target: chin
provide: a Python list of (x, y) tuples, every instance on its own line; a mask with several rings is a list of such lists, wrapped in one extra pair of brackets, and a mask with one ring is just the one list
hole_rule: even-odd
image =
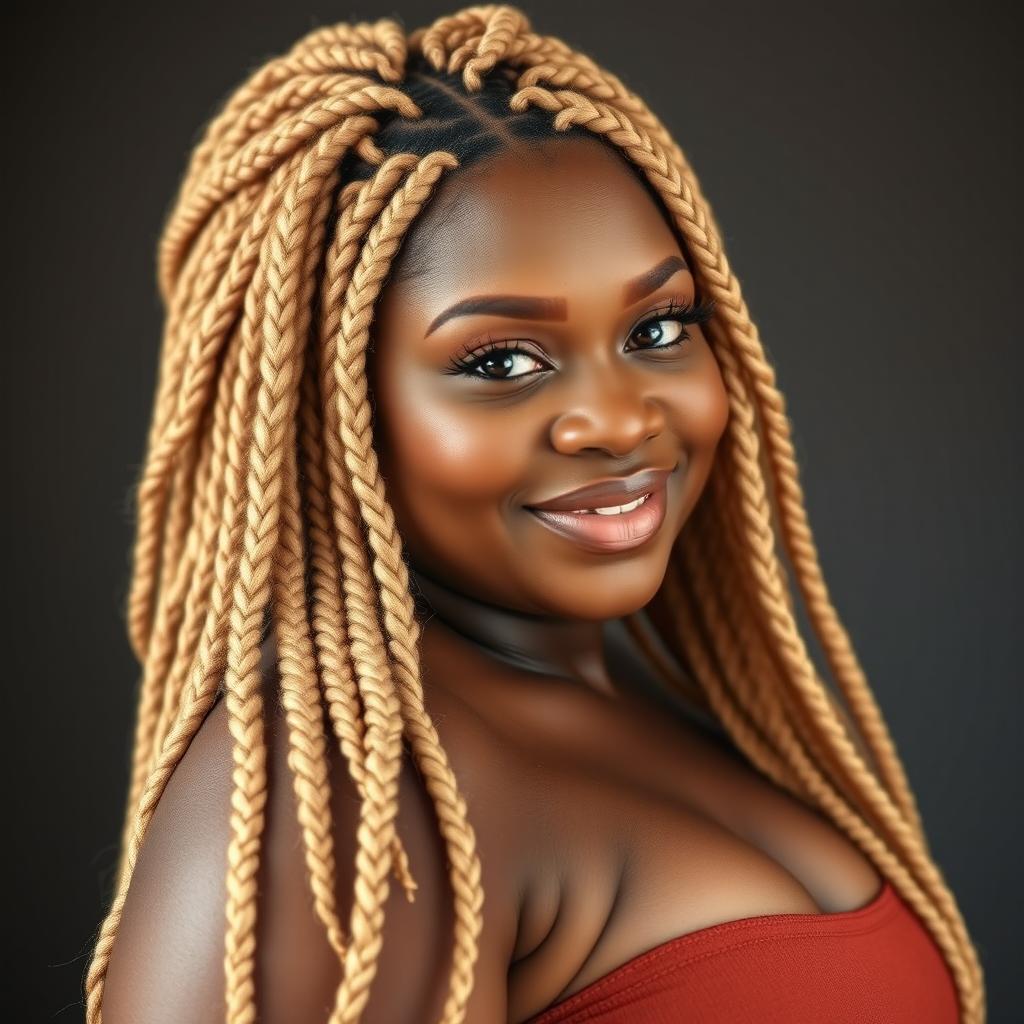
[(653, 565), (650, 560), (633, 559), (634, 564), (624, 561), (600, 567), (565, 569), (558, 572), (558, 595), (548, 592), (545, 604), (550, 605), (554, 599), (559, 607), (551, 612), (570, 619), (598, 622), (620, 618), (640, 611), (653, 599), (662, 584), (667, 566), (667, 555)]

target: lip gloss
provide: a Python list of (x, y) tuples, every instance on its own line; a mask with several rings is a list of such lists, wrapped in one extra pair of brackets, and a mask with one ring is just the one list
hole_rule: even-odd
[(601, 554), (621, 552), (640, 546), (652, 537), (660, 527), (665, 517), (667, 500), (665, 483), (652, 491), (643, 503), (629, 512), (607, 515), (595, 513), (555, 511), (527, 508), (545, 526), (554, 532), (575, 542), (588, 551)]

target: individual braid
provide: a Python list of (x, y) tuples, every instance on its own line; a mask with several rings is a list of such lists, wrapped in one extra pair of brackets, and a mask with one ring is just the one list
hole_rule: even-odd
[[(347, 950), (334, 894), (335, 863), (330, 808), (331, 789), (328, 771), (327, 742), (318, 689), (314, 649), (306, 598), (305, 542), (298, 478), (297, 428), (294, 416), (286, 418), (283, 451), (280, 546), (271, 571), (277, 617), (274, 636), (279, 657), (281, 703), (285, 712), (289, 743), (288, 764), (293, 774), (294, 791), (315, 912), (324, 926), (329, 943), (341, 961)], [(331, 195), (339, 176), (335, 168), (329, 177), (312, 222), (299, 284), (298, 310), (308, 311), (315, 292), (316, 274), (326, 222), (332, 206)], [(309, 316), (299, 318), (299, 340), (308, 329)]]
[[(365, 556), (358, 560), (342, 557), (342, 582), (351, 639), (351, 650), (367, 720), (365, 771), (375, 784), (367, 787), (368, 798), (358, 833), (357, 869), (364, 884), (358, 888), (352, 911), (354, 941), (347, 951), (344, 976), (337, 995), (333, 1020), (357, 1019), (367, 1000), (376, 965), (375, 954), (383, 925), (383, 907), (387, 892), (388, 851), (395, 813), (402, 726), (392, 673), (376, 611), (377, 601)], [(351, 471), (347, 448), (352, 442), (351, 381), (345, 369), (346, 315), (350, 315), (352, 280), (348, 281), (342, 306), (340, 336), (334, 335), (337, 353), (330, 361), (335, 373), (334, 403), (342, 446), (344, 467), (329, 457), (326, 462), (335, 514), (333, 523), (339, 536), (348, 539), (358, 529), (349, 490), (358, 492), (359, 479), (346, 477), (345, 470)], [(411, 219), (427, 197), (442, 167), (428, 165), (413, 170), (392, 195), (371, 229), (363, 251), (372, 266), (375, 258), (368, 251), (396, 216)], [(390, 174), (391, 167), (382, 169), (383, 178)], [(339, 268), (339, 278), (348, 274)]]
[[(181, 627), (170, 638), (169, 648), (172, 659), (169, 665), (160, 664), (160, 673), (153, 672), (162, 682), (164, 690), (162, 710), (153, 739), (153, 755), (161, 749), (168, 732), (177, 717), (188, 674), (188, 652), (194, 651), (200, 642), (207, 606), (214, 583), (216, 541), (225, 489), (231, 412), (233, 401), (232, 386), (238, 375), (238, 365), (242, 355), (242, 333), (235, 328), (228, 342), (219, 373), (213, 420), (209, 430), (209, 468), (204, 475), (201, 466), (197, 468), (197, 492), (204, 499), (196, 504), (191, 521), (199, 526), (189, 529), (189, 538), (193, 543), (177, 574), (177, 580), (187, 580), (187, 590), (183, 602)], [(155, 758), (146, 768), (143, 781), (155, 762)]]
[[(170, 306), (164, 338), (166, 364), (161, 370), (155, 413), (148, 444), (146, 466), (136, 494), (138, 526), (134, 555), (134, 573), (128, 601), (128, 622), (133, 649), (141, 662), (147, 658), (156, 596), (165, 583), (158, 583), (158, 573), (174, 562), (157, 563), (162, 532), (171, 532), (163, 521), (174, 467), (189, 468), (181, 459), (181, 448), (194, 429), (194, 417), (208, 397), (209, 369), (217, 355), (224, 331), (216, 312), (226, 310), (231, 315), (238, 307), (237, 295), (225, 292), (224, 265), (238, 253), (238, 240), (252, 212), (253, 194), (244, 191), (218, 211), (210, 226), (213, 245), (198, 251), (194, 273), (191, 266), (184, 267), (182, 292)], [(211, 301), (210, 287), (217, 287), (221, 302)], [(164, 557), (171, 557), (170, 549), (163, 550)]]
[[(848, 637), (831, 602), (808, 523), (783, 395), (776, 389), (774, 372), (763, 352), (756, 327), (750, 319), (735, 278), (731, 276), (730, 299), (723, 307), (723, 317), (732, 319), (736, 334), (736, 354), (758, 407), (759, 419), (758, 428), (770, 460), (772, 496), (777, 507), (787, 553), (796, 570), (796, 577), (812, 626), (826, 656), (830, 671), (853, 712), (885, 784), (923, 843), (925, 839), (916, 802), (884, 721)], [(722, 263), (727, 266), (726, 256), (721, 254)]]
[[(158, 720), (147, 745), (137, 744), (132, 789), (133, 801), (137, 799), (158, 750), (175, 715), (184, 685), (186, 662), (179, 652), (182, 645), (193, 651), (202, 629), (203, 607), (212, 580), (214, 553), (212, 542), (216, 533), (223, 481), (227, 419), (231, 402), (230, 386), (238, 367), (240, 340), (235, 324), (227, 329), (228, 344), (210, 349), (211, 373), (218, 383), (214, 408), (205, 412), (199, 431), (202, 447), (200, 459), (193, 461), (190, 450), (177, 454), (174, 501), (179, 502), (178, 478), (186, 480), (193, 496), (187, 519), (179, 521), (171, 510), (159, 565), (176, 568), (173, 584), (161, 584), (153, 637), (147, 652), (145, 684), (163, 689), (163, 698)], [(204, 310), (209, 317), (209, 302), (258, 199), (252, 188), (217, 212), (227, 214), (212, 227), (224, 244), (211, 248), (201, 266), (202, 278), (187, 285), (197, 290), (177, 335), (195, 339), (203, 336)], [(176, 544), (188, 537), (188, 549), (179, 560)], [(176, 367), (180, 387), (182, 366)], [(199, 530), (192, 527), (201, 521)]]
[[(713, 558), (723, 573), (718, 590), (725, 590), (731, 579), (734, 590), (742, 589), (726, 605), (733, 608), (737, 599), (750, 598), (751, 614), (740, 618), (745, 652), (752, 658), (757, 656), (756, 677), (759, 681), (748, 694), (758, 720), (776, 731), (794, 720), (802, 726), (801, 733), (817, 764), (828, 767), (836, 785), (846, 798), (855, 803), (862, 788), (860, 764), (853, 764), (854, 778), (850, 777), (850, 765), (834, 747), (821, 739), (813, 717), (784, 683), (790, 670), (780, 652), (780, 646), (771, 640), (771, 618), (759, 596), (761, 592), (756, 577), (742, 573), (729, 575), (729, 568), (738, 558), (742, 559), (749, 548), (745, 533), (745, 520), (738, 512), (743, 506), (735, 485), (739, 470), (734, 466), (745, 457), (737, 452), (737, 447), (750, 452), (750, 433), (744, 434), (737, 426), (747, 414), (746, 400), (741, 392), (735, 399), (739, 411), (731, 415), (730, 426), (721, 445), (718, 468), (709, 487), (710, 503), (721, 518), (715, 529), (707, 530), (704, 514), (697, 517), (698, 530), (702, 525), (709, 534), (707, 554), (697, 553), (688, 557), (688, 565), (693, 565), (693, 559)], [(722, 346), (720, 360), (727, 385), (735, 380), (735, 366), (731, 352)], [(838, 706), (825, 687), (820, 685), (821, 692), (851, 744), (856, 738), (839, 717)], [(706, 590), (699, 593), (700, 599), (711, 603), (713, 597)], [(774, 682), (776, 689), (773, 700), (767, 694)], [(755, 628), (760, 635), (756, 644), (752, 641)], [(786, 601), (787, 612), (792, 618), (792, 605)]]
[[(313, 618), (324, 693), (334, 731), (358, 789), (365, 800), (366, 772), (364, 761), (365, 732), (354, 673), (339, 633), (346, 614), (336, 588), (346, 565), (363, 581), (370, 573), (353, 501), (343, 468), (344, 459), (337, 417), (335, 366), (340, 315), (351, 263), (368, 228), (404, 175), (414, 166), (417, 158), (407, 154), (393, 157), (370, 184), (350, 183), (342, 192), (341, 207), (325, 262), (325, 285), (319, 306), (318, 343), (303, 383), (307, 397), (302, 438), (307, 480), (312, 572), (315, 581), (311, 613)], [(393, 844), (396, 872), (411, 903), (417, 886), (408, 869), (408, 858), (397, 835)], [(334, 530), (331, 498), (339, 511), (340, 533)], [(359, 144), (369, 157), (377, 157), (368, 138)], [(334, 494), (328, 498), (328, 478), (336, 481)]]
[(767, 519), (767, 502), (762, 475), (755, 471), (757, 442), (753, 429), (753, 411), (729, 362), (729, 354), (720, 355), (726, 387), (734, 398), (728, 430), (735, 442), (729, 450), (735, 454), (738, 467), (737, 508), (748, 531), (748, 556), (761, 600), (761, 611), (773, 635), (774, 646), (787, 664), (785, 677), (808, 728), (821, 750), (829, 752), (829, 758), (862, 794), (864, 810), (885, 833), (935, 881), (933, 898), (955, 923), (961, 923), (953, 901), (906, 819), (900, 815), (887, 792), (879, 785), (858, 754), (832, 706), (797, 633), (794, 620), (779, 595), (780, 584), (771, 529)]
[[(484, 897), (475, 837), (458, 784), (425, 706), (419, 659), (419, 632), (402, 545), (374, 452), (365, 364), (374, 308), (390, 274), (417, 272), (394, 261), (441, 180), (495, 153), (552, 138), (593, 138), (611, 146), (662, 206), (691, 258), (695, 279), (717, 309), (706, 329), (729, 396), (730, 418), (709, 482), (675, 545), (643, 633), (639, 613), (625, 623), (666, 686), (711, 711), (741, 752), (774, 782), (825, 814), (865, 852), (919, 914), (950, 966), (966, 1024), (985, 1021), (981, 968), (953, 897), (929, 855), (915, 802), (884, 722), (828, 596), (807, 523), (785, 408), (696, 177), (664, 125), (624, 83), (557, 39), (534, 34), (524, 13), (503, 4), (468, 7), (409, 34), (393, 19), (318, 28), (255, 72), (227, 99), (192, 154), (158, 250), (158, 280), (167, 315), (145, 465), (137, 492), (137, 531), (127, 617), (130, 642), (143, 667), (125, 829), (114, 899), (102, 926), (86, 981), (88, 1024), (100, 1024), (105, 973), (141, 845), (166, 783), (220, 692), (227, 702), (234, 762), (225, 962), (228, 1021), (254, 1021), (255, 886), (267, 793), (260, 646), (267, 623), (275, 628), (279, 684), (308, 885), (341, 974), (330, 1021), (357, 1021), (370, 998), (391, 871), (412, 901), (416, 887), (396, 826), (403, 735), (431, 798), (445, 843), (455, 911), (454, 957), (441, 1024), (463, 1021), (472, 986)], [(336, 743), (360, 797), (353, 900), (347, 940), (334, 895), (336, 860), (330, 822), (329, 742)], [(852, 718), (847, 720), (811, 660), (796, 625), (794, 596), (783, 554)]]

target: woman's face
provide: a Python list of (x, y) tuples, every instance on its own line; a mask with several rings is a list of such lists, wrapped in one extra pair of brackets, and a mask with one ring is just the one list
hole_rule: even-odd
[[(413, 568), (476, 600), (528, 613), (599, 621), (637, 611), (653, 597), (663, 578), (674, 542), (705, 484), (728, 416), (727, 398), (716, 362), (699, 326), (664, 319), (667, 304), (686, 305), (700, 299), (678, 243), (655, 203), (617, 155), (595, 141), (559, 140), (501, 155), (445, 180), (405, 243), (375, 310), (368, 370), (373, 399), (375, 444), (388, 497)], [(616, 518), (590, 512), (581, 529), (572, 511), (546, 518), (528, 507), (598, 481), (629, 477), (643, 470), (671, 471), (639, 509)], [(485, 296), (504, 297), (460, 316), (457, 304)], [(619, 505), (583, 499), (572, 508)]]

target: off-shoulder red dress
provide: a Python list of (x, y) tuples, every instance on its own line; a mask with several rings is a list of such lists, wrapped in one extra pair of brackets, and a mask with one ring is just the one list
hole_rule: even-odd
[(531, 1018), (528, 1024), (801, 1024), (957, 1024), (959, 1016), (956, 992), (948, 967), (923, 924), (886, 879), (878, 893), (867, 905), (850, 911), (818, 914), (791, 913), (752, 917), (711, 926), (669, 940), (637, 956), (576, 993)]

